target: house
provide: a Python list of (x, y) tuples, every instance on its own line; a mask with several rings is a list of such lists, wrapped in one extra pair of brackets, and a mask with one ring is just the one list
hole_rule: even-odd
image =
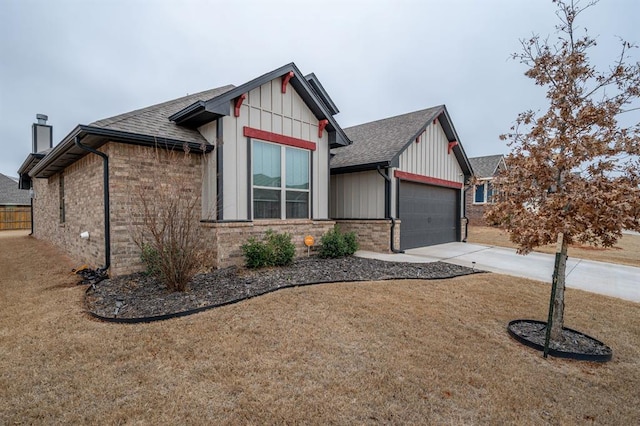
[(484, 226), (486, 223), (483, 217), (486, 206), (492, 203), (494, 192), (492, 181), (500, 172), (506, 168), (505, 158), (502, 154), (470, 158), (469, 160), (472, 166), (476, 183), (466, 194), (467, 215), (470, 225), (477, 225)]
[(31, 199), (29, 191), (20, 189), (17, 180), (0, 173), (0, 230), (21, 229), (29, 229), (31, 225)]
[(330, 215), (343, 230), (357, 232), (361, 249), (377, 251), (395, 251), (462, 240), (465, 231), (463, 186), (471, 179), (472, 169), (446, 107), (442, 105), (343, 129), (353, 144), (334, 149), (330, 165), (331, 169), (331, 190)]
[[(349, 145), (350, 140), (334, 119), (338, 109), (314, 74), (303, 75), (294, 63), (289, 63), (239, 86), (227, 85), (76, 127), (54, 147), (42, 141), (40, 127), (47, 123), (34, 124), (34, 149), (19, 169), (21, 187), (34, 189), (34, 237), (51, 241), (64, 250), (76, 261), (108, 268), (112, 276), (140, 270), (139, 250), (131, 238), (131, 226), (136, 226), (135, 218), (130, 217), (132, 194), (142, 190), (153, 193), (167, 175), (178, 174), (189, 177), (189, 193), (198, 198), (202, 208), (201, 219), (197, 224), (212, 251), (210, 266), (221, 267), (242, 262), (241, 246), (252, 236), (264, 234), (267, 229), (291, 233), (300, 253), (307, 252), (302, 240), (308, 234), (318, 239), (336, 223), (329, 217), (329, 150)], [(164, 160), (170, 151), (188, 149), (189, 164), (173, 164)], [(160, 155), (160, 160), (153, 161), (153, 155)]]

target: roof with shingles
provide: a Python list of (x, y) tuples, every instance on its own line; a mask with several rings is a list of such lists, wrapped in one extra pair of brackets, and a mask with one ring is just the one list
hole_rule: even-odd
[(503, 154), (494, 155), (479, 157), (469, 158), (469, 162), (471, 163), (474, 173), (477, 178), (482, 178), (493, 177), (498, 170), (500, 163), (503, 159)]
[(29, 191), (19, 189), (17, 181), (3, 174), (0, 174), (0, 205), (30, 205), (30, 198)]
[(441, 114), (445, 108), (441, 105), (434, 107), (371, 122), (343, 129), (353, 144), (334, 150), (335, 155), (331, 161), (331, 168), (338, 168), (366, 164), (372, 164), (392, 161), (422, 130), (425, 126)]
[(139, 134), (191, 142), (206, 142), (203, 136), (196, 130), (177, 125), (167, 118), (174, 113), (200, 100), (205, 101), (212, 99), (233, 89), (235, 85), (228, 85), (189, 95), (176, 99), (93, 122), (90, 126)]

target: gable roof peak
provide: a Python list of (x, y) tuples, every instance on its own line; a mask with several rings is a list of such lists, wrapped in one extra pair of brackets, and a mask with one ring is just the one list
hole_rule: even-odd
[(500, 154), (492, 155), (477, 157), (469, 158), (469, 162), (471, 163), (474, 173), (477, 178), (485, 178), (494, 176), (499, 169), (501, 162), (504, 162), (504, 155)]

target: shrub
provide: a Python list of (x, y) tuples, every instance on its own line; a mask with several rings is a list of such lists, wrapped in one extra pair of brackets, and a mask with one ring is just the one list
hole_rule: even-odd
[(189, 282), (202, 267), (209, 251), (202, 236), (199, 224), (201, 216), (200, 199), (194, 192), (193, 176), (200, 167), (204, 157), (198, 158), (185, 149), (184, 155), (174, 151), (168, 151), (159, 148), (149, 151), (150, 156), (149, 160), (156, 165), (158, 169), (164, 169), (168, 171), (164, 180), (156, 184), (136, 183), (129, 188), (130, 195), (129, 212), (131, 219), (129, 226), (132, 239), (141, 251), (141, 259), (146, 265), (148, 273), (157, 276), (167, 287), (171, 291), (185, 291)]
[(292, 263), (295, 253), (295, 245), (292, 243), (290, 234), (286, 233), (279, 234), (269, 229), (261, 242), (251, 237), (248, 242), (241, 247), (245, 258), (245, 263), (248, 268), (259, 268), (269, 266), (285, 266)]
[(158, 252), (151, 244), (147, 243), (142, 243), (140, 257), (142, 261), (146, 266), (145, 275), (158, 277), (161, 276), (160, 267), (160, 257)]
[(319, 256), (323, 258), (336, 258), (350, 256), (358, 250), (358, 245), (355, 233), (353, 232), (342, 233), (338, 226), (324, 234), (321, 239), (321, 244), (319, 252)]

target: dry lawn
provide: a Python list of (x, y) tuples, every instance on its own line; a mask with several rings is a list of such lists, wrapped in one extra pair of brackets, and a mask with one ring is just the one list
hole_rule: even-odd
[[(624, 234), (618, 242), (613, 248), (607, 248), (587, 246), (578, 246), (574, 245), (569, 247), (569, 256), (576, 258), (621, 264), (632, 266), (640, 267), (640, 235), (634, 235)], [(509, 235), (498, 227), (469, 226), (468, 242), (472, 243), (503, 247), (516, 248), (517, 246), (509, 240)], [(556, 250), (555, 244), (541, 247), (533, 250), (537, 252), (553, 254)]]
[(567, 325), (605, 341), (614, 349), (614, 360), (601, 364), (542, 358), (540, 354), (509, 339), (504, 328), (509, 320), (517, 318), (545, 319), (549, 287), (542, 283), (489, 273), (442, 281), (396, 281), (321, 285), (286, 290), (193, 316), (145, 325), (115, 325), (92, 321), (82, 310), (83, 287), (74, 286), (69, 271), (72, 265), (48, 245), (23, 235), (0, 234), (0, 424), (186, 424), (268, 424), (272, 423), (357, 424), (639, 424), (640, 418), (640, 305), (568, 288)]

